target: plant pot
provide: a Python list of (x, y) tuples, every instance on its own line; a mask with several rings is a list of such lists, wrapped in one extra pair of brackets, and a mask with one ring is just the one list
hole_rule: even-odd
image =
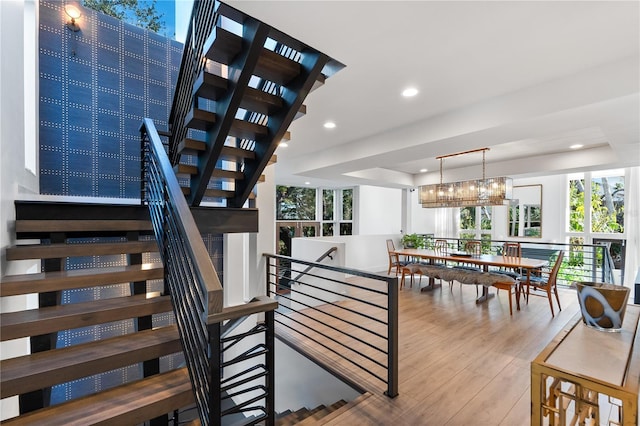
[(620, 331), (626, 310), (627, 302), (629, 297), (630, 289), (626, 287), (609, 283), (587, 282), (573, 282), (577, 289), (577, 293), (583, 321), (588, 326), (603, 331)]

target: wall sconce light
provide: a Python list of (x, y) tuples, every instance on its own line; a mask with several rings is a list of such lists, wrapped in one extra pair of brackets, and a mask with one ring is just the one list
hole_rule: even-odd
[(76, 19), (79, 19), (82, 15), (80, 10), (76, 6), (72, 5), (66, 5), (64, 8), (65, 12), (70, 19), (70, 20), (66, 25), (71, 31), (76, 32), (80, 30), (80, 26), (76, 23)]

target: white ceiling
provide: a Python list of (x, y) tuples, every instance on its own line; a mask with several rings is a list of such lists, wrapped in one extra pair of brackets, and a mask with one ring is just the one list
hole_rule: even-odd
[[(440, 181), (438, 156), (486, 147), (486, 176), (506, 175), (520, 177), (640, 165), (640, 2), (596, 1), (507, 1), (268, 1), (231, 1), (227, 3), (308, 44), (347, 66), (306, 98), (307, 114), (292, 124), (290, 147), (277, 149), (276, 182), (280, 184), (321, 186), (365, 184), (393, 187), (409, 187)], [(476, 153), (447, 159), (444, 163), (444, 181), (481, 177), (482, 154)], [(417, 87), (420, 93), (414, 98), (403, 98), (400, 93), (407, 85)], [(338, 125), (330, 131), (322, 126), (329, 119)], [(585, 148), (573, 151), (568, 146), (580, 142)]]

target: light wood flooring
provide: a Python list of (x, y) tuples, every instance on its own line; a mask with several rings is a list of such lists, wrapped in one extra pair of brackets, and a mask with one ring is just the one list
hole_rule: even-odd
[[(547, 298), (531, 296), (528, 306), (524, 302), (521, 310), (510, 316), (506, 291), (502, 291), (486, 303), (476, 305), (476, 286), (454, 284), (451, 290), (445, 281), (441, 288), (421, 293), (416, 285), (399, 291), (399, 395), (392, 399), (382, 395), (386, 385), (373, 379), (362, 378), (370, 391), (341, 409), (322, 419), (317, 424), (340, 425), (499, 425), (510, 426), (530, 424), (530, 363), (579, 310), (575, 290), (560, 289), (562, 311), (552, 318)], [(353, 370), (353, 366), (322, 347), (313, 346), (302, 337), (290, 335), (316, 356), (340, 371)], [(361, 279), (359, 284), (376, 285)]]

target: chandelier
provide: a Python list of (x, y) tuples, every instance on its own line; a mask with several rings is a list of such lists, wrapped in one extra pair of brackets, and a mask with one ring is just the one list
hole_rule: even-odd
[[(460, 207), (484, 205), (506, 205), (512, 197), (512, 179), (508, 177), (485, 178), (485, 153), (490, 148), (481, 148), (437, 157), (440, 162), (440, 184), (423, 185), (419, 187), (419, 202), (424, 208), (445, 207)], [(443, 183), (443, 159), (445, 158), (482, 151), (482, 178), (480, 179), (447, 183)]]

